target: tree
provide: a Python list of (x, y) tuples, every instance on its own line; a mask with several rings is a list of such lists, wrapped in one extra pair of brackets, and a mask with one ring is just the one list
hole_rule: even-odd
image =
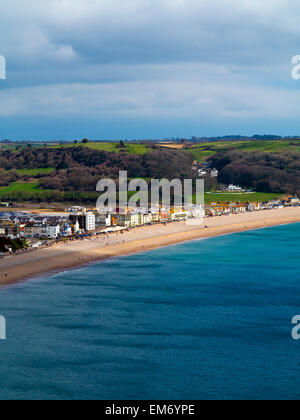
[(69, 168), (69, 166), (66, 159), (66, 156), (64, 155), (61, 161), (57, 166), (56, 169), (57, 171), (67, 169)]
[(83, 144), (87, 144), (88, 143), (88, 139), (86, 138), (85, 137), (82, 141)]

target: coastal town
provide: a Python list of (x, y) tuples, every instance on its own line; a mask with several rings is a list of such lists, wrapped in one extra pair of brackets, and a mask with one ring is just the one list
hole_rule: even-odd
[[(88, 239), (95, 236), (104, 235), (108, 236), (117, 233), (122, 233), (139, 227), (188, 221), (195, 217), (195, 212), (181, 208), (166, 210), (161, 208), (155, 212), (131, 212), (129, 208), (124, 211), (117, 210), (114, 214), (99, 214), (96, 209), (77, 206), (73, 206), (60, 212), (54, 211), (44, 212), (25, 210), (19, 210), (13, 203), (0, 203), (0, 257), (7, 255), (20, 253), (44, 247), (48, 247), (54, 244), (78, 240)], [(251, 202), (247, 203), (233, 202), (212, 203), (205, 205), (205, 210), (201, 214), (206, 218), (235, 215), (245, 213), (281, 209), (285, 207), (300, 207), (300, 201), (298, 197), (289, 197), (285, 199), (265, 202)]]

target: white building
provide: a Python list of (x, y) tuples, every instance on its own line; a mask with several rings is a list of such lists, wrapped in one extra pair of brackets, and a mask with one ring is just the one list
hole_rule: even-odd
[(144, 224), (144, 215), (142, 214), (118, 214), (117, 217), (117, 223), (119, 226), (126, 227), (131, 227), (140, 226)]
[(69, 219), (70, 223), (74, 225), (77, 221), (79, 224), (80, 230), (87, 231), (92, 231), (96, 229), (96, 217), (94, 213), (92, 212), (88, 212), (86, 213), (74, 213), (69, 215)]
[(59, 236), (60, 232), (60, 228), (59, 224), (50, 224), (46, 226), (46, 228), (47, 236), (52, 239), (55, 239)]
[(147, 224), (152, 223), (152, 214), (150, 213), (146, 214), (144, 214), (144, 224)]
[(80, 225), (78, 220), (76, 220), (73, 226), (73, 233), (76, 234), (81, 234), (81, 232)]
[(261, 203), (257, 202), (258, 203), (250, 203), (248, 206), (248, 211), (253, 212), (253, 211), (257, 211), (261, 209)]
[(92, 231), (96, 229), (96, 217), (94, 213), (90, 212), (89, 212), (85, 214), (85, 230), (88, 231)]

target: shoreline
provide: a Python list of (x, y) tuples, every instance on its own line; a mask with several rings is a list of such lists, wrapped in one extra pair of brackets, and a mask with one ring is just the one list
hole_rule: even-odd
[(0, 286), (12, 284), (25, 281), (41, 275), (50, 276), (69, 270), (82, 267), (88, 264), (113, 258), (130, 255), (192, 241), (258, 229), (300, 222), (300, 207), (287, 208), (226, 216), (206, 218), (201, 226), (189, 226), (182, 222), (166, 225), (156, 225), (137, 228), (129, 232), (111, 235), (107, 238), (102, 237), (56, 245), (52, 247), (24, 254), (8, 256), (0, 260)]

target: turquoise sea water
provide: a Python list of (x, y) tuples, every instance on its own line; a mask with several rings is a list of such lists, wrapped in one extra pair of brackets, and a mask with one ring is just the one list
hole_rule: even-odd
[(100, 263), (52, 277), (35, 280), (0, 290), (0, 314), (7, 318), (7, 341), (0, 341), (0, 399), (246, 399), (294, 399), (300, 397), (300, 343), (291, 339), (291, 318), (300, 312), (300, 225), (296, 224), (203, 240)]

